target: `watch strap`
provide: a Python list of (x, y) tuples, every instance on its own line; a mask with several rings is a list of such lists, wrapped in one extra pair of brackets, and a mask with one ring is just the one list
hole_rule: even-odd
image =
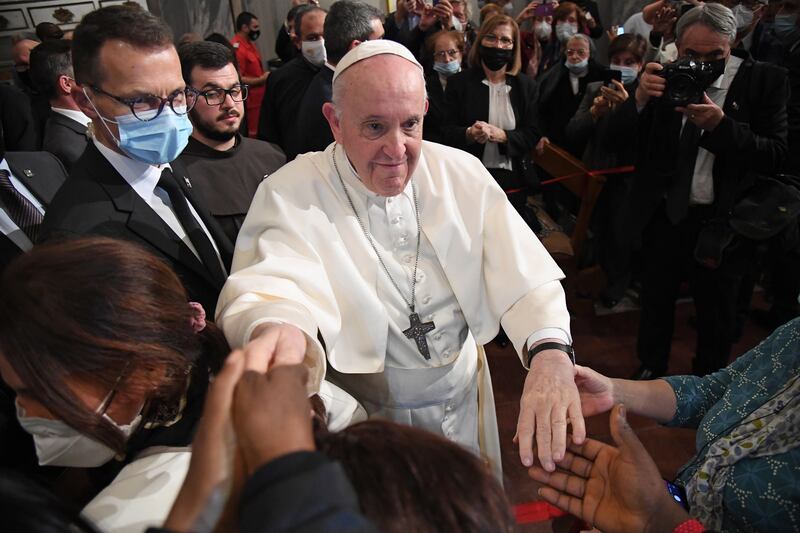
[(575, 364), (575, 354), (574, 349), (571, 345), (555, 342), (545, 342), (536, 345), (528, 351), (527, 367), (529, 368), (534, 357), (539, 353), (545, 350), (551, 350), (551, 349), (563, 351), (569, 356), (572, 363)]

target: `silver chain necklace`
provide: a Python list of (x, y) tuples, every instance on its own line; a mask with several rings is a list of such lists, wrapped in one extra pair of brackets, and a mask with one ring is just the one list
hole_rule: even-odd
[(431, 321), (423, 323), (415, 309), (415, 292), (417, 276), (417, 271), (420, 253), (421, 231), (416, 186), (412, 180), (412, 186), (417, 232), (416, 254), (411, 282), (411, 300), (408, 300), (391, 274), (380, 253), (372, 237), (358, 213), (339, 170), (336, 158), (338, 143), (333, 147), (333, 162), (335, 170), (349, 204), (363, 233), (376, 255), (386, 275), (411, 311), (409, 315), (410, 327), (402, 332), (406, 337), (414, 340), (420, 353), (426, 360), (430, 359), (430, 354), (425, 335), (435, 328), (435, 324)]

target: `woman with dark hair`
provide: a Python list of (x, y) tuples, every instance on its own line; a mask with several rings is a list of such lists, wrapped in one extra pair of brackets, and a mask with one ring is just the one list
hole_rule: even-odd
[(134, 244), (100, 237), (55, 242), (42, 245), (11, 263), (0, 280), (0, 376), (16, 393), (17, 417), (23, 429), (32, 435), (39, 464), (83, 469), (90, 485), (86, 495), (69, 494), (75, 501), (93, 498), (83, 513), (102, 530), (117, 530), (160, 523), (166, 515), (188, 465), (190, 446), (211, 373), (217, 369), (228, 350), (223, 336), (212, 324), (207, 324), (202, 306), (187, 301), (186, 292), (174, 272), (164, 263)]
[(357, 495), (362, 513), (379, 531), (391, 533), (448, 531), (471, 532), (513, 532), (514, 522), (510, 507), (502, 488), (483, 461), (467, 450), (442, 437), (420, 429), (376, 419), (355, 424), (339, 432), (331, 433), (319, 429), (322, 425), (318, 424), (315, 440), (317, 449), (329, 459), (341, 464)]
[(562, 63), (567, 42), (570, 38), (580, 33), (586, 34), (587, 23), (585, 13), (576, 3), (568, 1), (560, 3), (555, 9), (552, 19), (552, 32), (550, 40), (544, 45), (538, 71), (540, 76), (549, 69)]
[(510, 192), (509, 199), (518, 211), (524, 207), (527, 195), (525, 190), (530, 184), (524, 170), (527, 156), (540, 139), (537, 124), (537, 107), (538, 93), (536, 84), (521, 72), (521, 47), (518, 27), (513, 18), (505, 15), (493, 15), (486, 20), (478, 31), (475, 44), (469, 54), (469, 69), (450, 78), (446, 87), (447, 119), (444, 139), (446, 144), (462, 149), (478, 157), (503, 189)]
[[(607, 52), (611, 69), (620, 72), (621, 81), (614, 80), (606, 85), (601, 81), (589, 83), (582, 101), (577, 111), (565, 128), (565, 136), (572, 145), (585, 146), (582, 159), (588, 168), (601, 169), (632, 165), (635, 161), (634, 144), (610, 134), (608, 130), (608, 116), (633, 93), (638, 85), (638, 77), (644, 66), (647, 43), (643, 37), (633, 34), (624, 34), (611, 41)], [(622, 297), (629, 285), (631, 274), (631, 244), (626, 237), (625, 227), (632, 174), (616, 174), (608, 179), (601, 193), (595, 210), (593, 223), (598, 239), (598, 257), (600, 265), (606, 275), (607, 283), (601, 297), (602, 303), (609, 308), (614, 307)]]
[(426, 53), (428, 60), (428, 64), (432, 65), (432, 71), (426, 71), (425, 80), (429, 106), (423, 124), (423, 138), (428, 141), (443, 142), (443, 134), (442, 130), (446, 121), (447, 111), (445, 96), (445, 91), (449, 78), (461, 71), (465, 45), (462, 32), (442, 30), (429, 37), (426, 42)]

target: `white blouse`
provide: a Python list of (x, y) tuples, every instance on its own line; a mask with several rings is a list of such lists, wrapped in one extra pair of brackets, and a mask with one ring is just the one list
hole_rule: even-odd
[[(484, 78), (483, 83), (487, 85), (490, 91), (489, 98), (489, 110), (488, 123), (504, 130), (512, 130), (516, 128), (516, 121), (510, 98), (511, 87), (505, 83), (505, 81), (495, 84)], [(483, 153), (482, 162), (486, 168), (499, 168), (508, 170), (512, 170), (512, 165), (511, 158), (506, 155), (501, 155), (499, 149), (498, 144), (493, 142), (487, 142)]]

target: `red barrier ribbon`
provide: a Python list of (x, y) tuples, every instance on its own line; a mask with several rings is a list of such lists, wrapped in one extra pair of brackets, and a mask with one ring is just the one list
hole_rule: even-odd
[[(541, 182), (542, 186), (552, 184), (587, 175), (591, 177), (635, 172), (635, 166), (625, 166), (623, 167), (619, 167), (575, 173)], [(527, 188), (517, 188), (504, 191), (507, 195), (527, 191)]]
[(544, 501), (535, 501), (514, 506), (514, 513), (517, 524), (524, 524), (542, 522), (567, 515), (568, 514)]

